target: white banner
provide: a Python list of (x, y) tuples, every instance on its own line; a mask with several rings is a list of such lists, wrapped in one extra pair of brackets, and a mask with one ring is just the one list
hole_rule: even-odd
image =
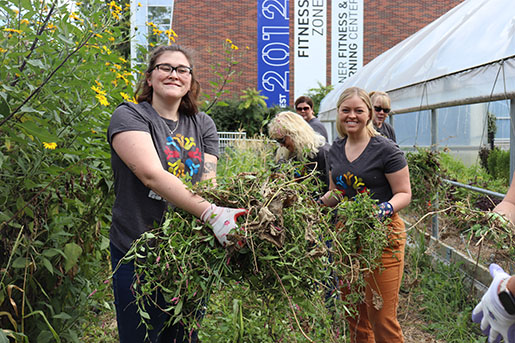
[(306, 94), (309, 89), (318, 87), (318, 82), (326, 86), (327, 34), (327, 5), (326, 0), (295, 0), (294, 13), (294, 94), (295, 98)]
[(363, 64), (363, 0), (332, 0), (332, 14), (331, 18), (332, 22), (331, 51), (331, 84), (335, 85), (343, 82), (362, 68)]

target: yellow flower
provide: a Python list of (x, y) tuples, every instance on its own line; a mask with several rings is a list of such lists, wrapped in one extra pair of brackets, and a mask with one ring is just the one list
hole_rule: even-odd
[(226, 41), (226, 43), (231, 44), (232, 44), (232, 41), (231, 40), (227, 38)]
[(103, 95), (107, 94), (105, 93), (107, 92), (95, 86), (93, 86), (90, 88), (98, 94)]
[(155, 35), (159, 35), (163, 33), (163, 31), (156, 28), (153, 28), (153, 34)]
[(103, 36), (97, 33), (95, 34), (94, 35), (99, 38), (103, 38)]
[(3, 30), (7, 32), (12, 32), (20, 34), (23, 32), (20, 30), (9, 28), (4, 28)]
[(111, 54), (111, 50), (109, 49), (104, 45), (102, 48), (109, 56)]
[(111, 37), (108, 38), (109, 41), (114, 42), (115, 40), (115, 38), (111, 36)]
[(231, 45), (231, 49), (234, 50), (238, 50), (239, 49), (236, 45), (232, 44)]
[(48, 30), (53, 31), (55, 31), (57, 27), (52, 23), (49, 23), (47, 26)]
[(158, 27), (152, 22), (146, 22), (147, 25), (155, 28)]
[(113, 67), (119, 70), (123, 69), (121, 68), (123, 67), (117, 64), (113, 64)]
[(118, 59), (124, 63), (127, 63), (127, 60), (122, 57), (118, 57), (120, 58)]
[(93, 81), (98, 85), (96, 86), (102, 87), (102, 85), (99, 81), (95, 80)]
[(105, 106), (109, 106), (109, 102), (108, 102), (106, 97), (104, 96), (106, 95), (98, 94), (97, 93), (96, 97), (101, 105)]
[(8, 50), (1, 48), (0, 48), (0, 53), (8, 52), (6, 51)]
[(142, 7), (142, 5), (139, 1), (138, 3), (138, 7)]
[(109, 66), (110, 64), (110, 62), (105, 62), (105, 66)]
[(22, 19), (20, 22), (20, 24), (29, 24), (29, 21), (26, 19)]
[(136, 104), (137, 102), (133, 96), (132, 99), (129, 95), (123, 92), (120, 92), (120, 94), (124, 100), (128, 101), (129, 102), (135, 103)]
[(55, 142), (49, 142), (51, 143), (43, 142), (43, 145), (45, 149), (53, 150), (56, 149), (57, 145)]
[(77, 7), (78, 6), (82, 5), (82, 2), (76, 2)]
[(72, 19), (77, 20), (81, 22), (84, 22), (84, 20), (78, 17), (76, 13), (72, 12), (69, 17)]

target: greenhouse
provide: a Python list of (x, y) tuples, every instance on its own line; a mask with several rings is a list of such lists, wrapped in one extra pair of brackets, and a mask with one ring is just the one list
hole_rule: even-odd
[[(514, 132), (508, 119), (515, 117), (515, 21), (510, 0), (470, 0), (462, 3), (429, 25), (376, 58), (342, 84), (336, 85), (334, 90), (323, 99), (320, 109), (320, 119), (330, 126), (336, 115), (336, 102), (341, 91), (350, 86), (358, 86), (368, 91), (379, 90), (388, 92), (392, 102), (393, 116), (389, 116), (397, 133), (397, 140), (400, 146), (407, 149), (417, 146), (447, 147), (469, 165), (476, 163), (480, 147), (487, 144), (487, 113), (493, 113), (497, 118), (496, 143), (507, 149), (510, 139), (515, 143)], [(515, 161), (515, 149), (511, 149), (511, 172)], [(333, 138), (336, 132), (333, 125)]]

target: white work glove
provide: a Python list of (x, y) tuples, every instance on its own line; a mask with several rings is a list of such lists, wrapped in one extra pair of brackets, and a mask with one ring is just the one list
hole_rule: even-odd
[(491, 264), (489, 268), (493, 280), (487, 291), (484, 295), (481, 300), (472, 312), (472, 320), (480, 325), (483, 334), (488, 335), (488, 340), (490, 343), (495, 342), (500, 342), (501, 338), (504, 338), (504, 342), (509, 343), (515, 343), (515, 315), (508, 314), (499, 299), (498, 294), (499, 283), (511, 277), (501, 267), (496, 264)]
[[(248, 213), (248, 211), (244, 209), (236, 209), (223, 207), (219, 207), (213, 204), (211, 204), (202, 214), (200, 218), (204, 223), (210, 224), (213, 230), (215, 236), (221, 244), (225, 247), (228, 241), (227, 239), (227, 235), (232, 230), (239, 227), (236, 222), (238, 217)], [(243, 242), (237, 242), (241, 245), (243, 245)]]

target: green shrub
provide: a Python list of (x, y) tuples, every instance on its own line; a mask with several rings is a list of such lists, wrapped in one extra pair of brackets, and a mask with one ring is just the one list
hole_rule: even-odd
[(493, 178), (497, 178), (505, 180), (509, 183), (510, 175), (510, 152), (506, 151), (496, 148), (494, 148), (490, 153), (487, 160), (488, 171)]

